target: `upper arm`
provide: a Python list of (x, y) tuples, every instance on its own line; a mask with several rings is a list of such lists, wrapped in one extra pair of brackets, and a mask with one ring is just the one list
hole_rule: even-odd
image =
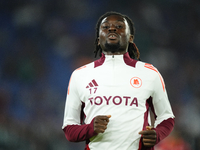
[(68, 91), (66, 99), (64, 114), (63, 127), (61, 128), (63, 128), (68, 125), (75, 124), (80, 124), (80, 118), (82, 102), (81, 102), (79, 94), (77, 88), (76, 79), (76, 75), (74, 72), (71, 76), (68, 88)]
[(163, 79), (160, 73), (159, 73), (156, 68), (155, 78), (154, 76), (153, 85), (153, 95), (152, 93), (153, 102), (152, 100), (153, 104), (154, 110), (157, 117), (155, 122), (155, 126), (156, 126), (164, 120), (168, 119), (169, 118), (174, 118), (174, 115), (172, 111), (170, 103), (168, 97), (167, 92), (165, 88), (165, 84)]

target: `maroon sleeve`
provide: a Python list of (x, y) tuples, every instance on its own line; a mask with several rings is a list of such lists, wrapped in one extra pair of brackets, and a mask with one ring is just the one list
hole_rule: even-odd
[(174, 126), (175, 120), (174, 122), (174, 118), (170, 118), (168, 119), (163, 121), (155, 128), (153, 129), (156, 131), (157, 135), (157, 140), (156, 144), (158, 143), (166, 137), (172, 132)]
[(67, 125), (63, 130), (68, 141), (74, 142), (78, 142), (87, 140), (92, 137), (98, 134), (94, 131), (93, 125), (94, 119), (93, 119), (90, 124), (78, 125)]

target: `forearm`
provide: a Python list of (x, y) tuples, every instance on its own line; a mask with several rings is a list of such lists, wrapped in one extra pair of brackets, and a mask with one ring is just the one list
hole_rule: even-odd
[(94, 119), (93, 119), (90, 124), (78, 125), (67, 125), (63, 130), (67, 139), (68, 140), (72, 142), (77, 142), (84, 141), (98, 134), (95, 132), (94, 131), (93, 123)]
[(168, 119), (163, 121), (159, 124), (158, 124), (156, 128), (153, 129), (155, 130), (157, 135), (157, 139), (156, 144), (158, 143), (166, 137), (172, 132), (174, 125), (174, 118), (170, 118)]

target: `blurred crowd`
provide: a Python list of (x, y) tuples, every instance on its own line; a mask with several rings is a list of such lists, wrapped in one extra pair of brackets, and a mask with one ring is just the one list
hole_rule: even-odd
[(155, 150), (200, 150), (200, 143), (200, 69), (200, 1), (198, 0), (132, 0), (66, 0), (1, 0), (0, 5), (0, 150), (74, 150), (83, 149), (85, 143), (72, 143), (67, 141), (61, 128), (63, 119), (65, 101), (68, 82), (71, 74), (74, 69), (99, 58), (94, 58), (95, 25), (99, 17), (107, 11), (116, 11), (127, 15), (132, 19), (135, 24), (136, 32), (134, 40), (141, 54), (142, 61), (152, 63), (160, 72), (164, 78), (169, 97), (176, 119), (175, 127), (171, 135), (157, 146)]

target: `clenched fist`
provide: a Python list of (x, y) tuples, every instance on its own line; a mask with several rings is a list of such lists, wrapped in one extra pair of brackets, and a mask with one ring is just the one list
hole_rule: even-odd
[(146, 130), (141, 131), (138, 133), (142, 135), (142, 139), (144, 146), (149, 147), (151, 147), (155, 145), (156, 143), (157, 136), (156, 131), (151, 128), (153, 127), (146, 126)]
[(104, 133), (107, 128), (107, 126), (109, 121), (109, 117), (110, 119), (111, 115), (102, 115), (100, 116), (96, 116), (94, 120), (94, 131), (97, 133)]

